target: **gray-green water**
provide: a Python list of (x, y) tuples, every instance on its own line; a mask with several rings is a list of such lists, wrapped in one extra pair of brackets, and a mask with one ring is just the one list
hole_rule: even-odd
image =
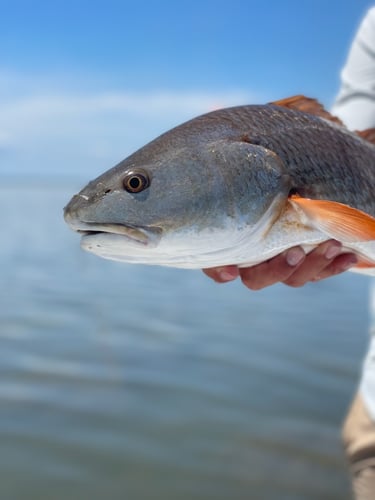
[(351, 497), (339, 437), (339, 428), (355, 388), (367, 339), (367, 278), (350, 274), (296, 290), (278, 286), (254, 294), (237, 283), (217, 286), (199, 272), (125, 265), (102, 260), (79, 250), (79, 237), (68, 230), (62, 221), (62, 208), (79, 185), (32, 185), (5, 182), (0, 189), (0, 252), (0, 500), (103, 500), (188, 500), (228, 500), (257, 499), (284, 500), (343, 499)]

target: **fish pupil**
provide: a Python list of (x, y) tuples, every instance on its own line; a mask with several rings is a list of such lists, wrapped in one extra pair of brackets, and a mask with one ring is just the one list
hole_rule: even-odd
[(139, 188), (141, 185), (141, 181), (139, 177), (133, 177), (127, 182), (129, 182), (129, 186), (133, 189), (139, 189)]

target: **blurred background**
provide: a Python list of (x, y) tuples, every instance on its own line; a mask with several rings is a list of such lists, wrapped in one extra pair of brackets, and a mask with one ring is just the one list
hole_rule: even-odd
[(373, 2), (364, 0), (216, 1), (188, 2), (74, 1), (1, 1), (0, 23), (0, 499), (12, 500), (48, 498), (52, 500), (247, 499), (304, 500), (350, 498), (346, 467), (340, 443), (340, 426), (357, 384), (368, 335), (368, 278), (349, 274), (296, 290), (277, 286), (254, 294), (238, 283), (216, 286), (200, 272), (127, 265), (102, 260), (79, 250), (79, 238), (64, 225), (61, 210), (78, 188), (165, 130), (200, 113), (223, 106), (266, 102), (299, 93), (318, 98), (329, 109), (338, 89), (340, 72), (359, 22)]

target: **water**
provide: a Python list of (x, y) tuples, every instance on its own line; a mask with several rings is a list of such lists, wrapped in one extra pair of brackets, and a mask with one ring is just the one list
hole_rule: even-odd
[(62, 208), (79, 186), (74, 184), (19, 185), (7, 182), (0, 187), (1, 265), (0, 304), (0, 499), (5, 500), (86, 500), (118, 499), (135, 500), (230, 500), (255, 499), (286, 500), (345, 499), (351, 497), (339, 435), (340, 426), (355, 389), (367, 339), (368, 278), (349, 274), (296, 290), (279, 285), (261, 292), (251, 292), (238, 283), (216, 285), (199, 272), (127, 265), (102, 260), (79, 250), (79, 239), (62, 222)]

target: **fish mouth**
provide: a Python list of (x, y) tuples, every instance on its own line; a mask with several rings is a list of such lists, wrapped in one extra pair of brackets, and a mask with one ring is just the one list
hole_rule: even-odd
[(145, 246), (154, 246), (160, 239), (162, 231), (160, 227), (142, 227), (119, 223), (105, 223), (83, 222), (76, 224), (71, 224), (72, 229), (79, 233), (81, 236), (81, 242), (87, 242), (87, 240), (100, 238), (102, 239), (108, 237), (109, 239), (114, 236), (119, 237), (123, 237), (125, 241), (138, 244)]

